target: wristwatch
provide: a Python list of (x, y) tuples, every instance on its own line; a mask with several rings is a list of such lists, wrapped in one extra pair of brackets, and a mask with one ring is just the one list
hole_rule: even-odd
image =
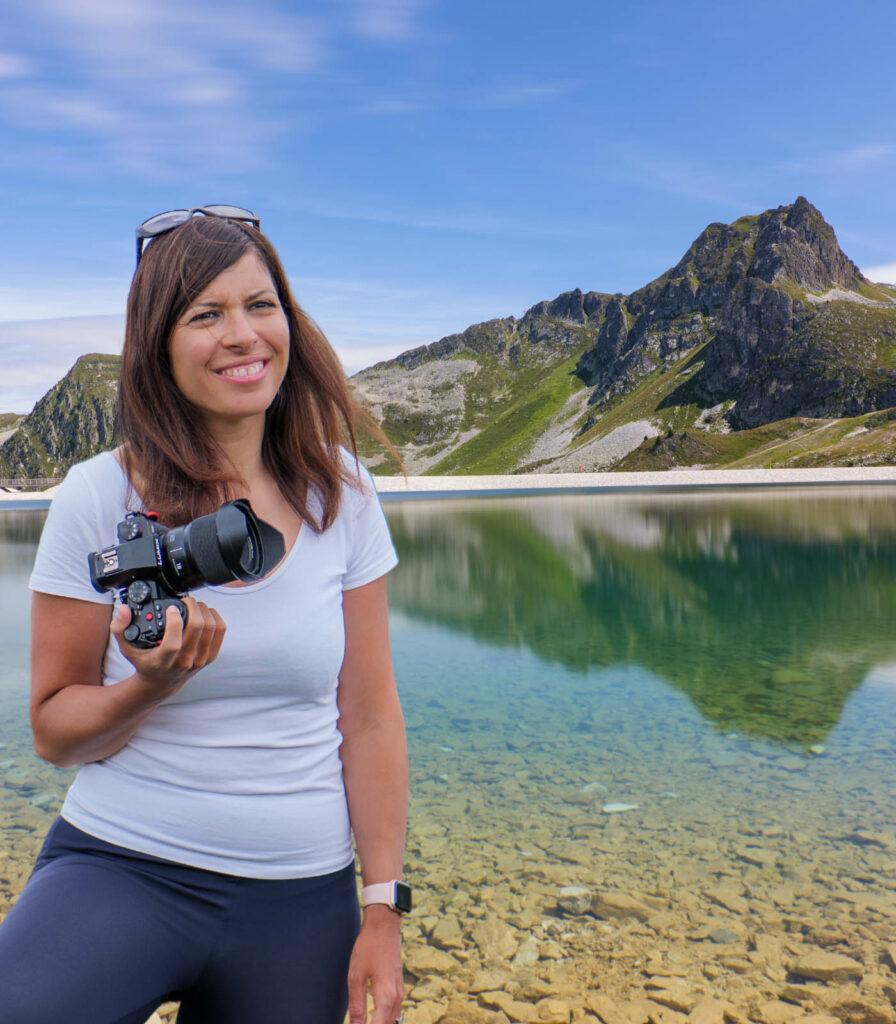
[(412, 905), (411, 887), (406, 883), (399, 880), (393, 880), (388, 882), (369, 885), (363, 888), (361, 894), (362, 903), (364, 907), (374, 904), (384, 904), (397, 913), (404, 914), (410, 912)]

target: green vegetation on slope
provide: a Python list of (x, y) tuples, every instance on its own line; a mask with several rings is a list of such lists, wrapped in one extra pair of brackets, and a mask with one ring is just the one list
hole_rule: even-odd
[(749, 430), (720, 434), (688, 428), (647, 440), (613, 467), (617, 471), (654, 471), (683, 466), (736, 469), (759, 468), (797, 468), (835, 466), (867, 466), (896, 464), (896, 408), (855, 417), (823, 419), (791, 418)]
[(542, 434), (570, 396), (586, 387), (574, 373), (577, 356), (548, 369), (541, 367), (527, 367), (519, 370), (513, 377), (506, 380), (507, 396), (500, 411), (493, 410), (487, 421), (476, 435), (434, 466), (428, 473), (434, 475), (458, 473), (471, 474), (497, 474), (512, 473), (525, 458), (538, 437)]

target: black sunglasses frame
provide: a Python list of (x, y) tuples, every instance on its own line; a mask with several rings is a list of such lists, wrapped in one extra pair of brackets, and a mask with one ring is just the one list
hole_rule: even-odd
[[(260, 231), (260, 220), (251, 210), (225, 204), (210, 204), (203, 207), (165, 211), (149, 218), (136, 228), (136, 260), (139, 265), (146, 241), (166, 233), (182, 225), (196, 215), (219, 217), (224, 219), (248, 223)], [(176, 219), (175, 223), (170, 223), (156, 231), (147, 225), (160, 218), (171, 217), (175, 215), (183, 215)]]

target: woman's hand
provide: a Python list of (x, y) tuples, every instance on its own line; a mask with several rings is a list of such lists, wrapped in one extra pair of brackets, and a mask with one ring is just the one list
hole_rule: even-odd
[[(35, 748), (41, 757), (61, 767), (100, 760), (117, 752), (127, 743), (143, 721), (194, 674), (217, 657), (226, 630), (218, 612), (187, 597), (188, 621), (185, 627), (175, 607), (170, 610), (162, 643), (152, 650), (139, 649), (123, 640), (123, 633), (132, 616), (126, 606), (112, 617), (110, 605), (34, 592), (32, 600), (32, 672), (31, 719)], [(102, 686), (102, 668), (111, 630), (125, 656), (135, 668), (135, 674), (113, 685)]]
[(166, 613), (164, 635), (159, 645), (153, 648), (138, 648), (124, 639), (124, 631), (131, 621), (132, 615), (127, 605), (118, 605), (110, 627), (124, 657), (133, 664), (142, 680), (164, 698), (176, 692), (198, 671), (215, 660), (220, 650), (226, 630), (226, 625), (217, 610), (188, 596), (183, 599), (187, 607), (187, 620), (185, 625), (176, 607), (168, 606)]
[(393, 1024), (399, 1018), (404, 991), (401, 958), (400, 932), (401, 916), (384, 905), (375, 904), (364, 909), (362, 927), (354, 946), (348, 971), (349, 1015), (350, 1024), (367, 1024), (367, 991), (373, 997), (374, 1009), (369, 1024)]

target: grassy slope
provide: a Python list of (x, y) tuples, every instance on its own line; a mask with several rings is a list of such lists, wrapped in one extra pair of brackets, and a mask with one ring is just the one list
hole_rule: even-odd
[[(572, 373), (579, 359), (577, 354), (552, 368), (538, 367), (521, 368), (513, 377), (505, 380), (506, 396), (502, 406), (492, 411), (479, 433), (429, 470), (430, 475), (459, 474), (511, 474), (525, 459), (538, 437), (542, 434), (570, 396), (586, 386)], [(488, 375), (477, 374), (477, 385), (482, 389)], [(469, 413), (463, 429), (474, 425), (473, 413)], [(474, 405), (481, 408), (480, 402), (488, 397), (484, 391)], [(495, 365), (492, 372), (500, 372)]]
[[(646, 377), (638, 387), (601, 410), (596, 420), (583, 417), (576, 426), (582, 432), (566, 450), (567, 454), (625, 424), (644, 419), (664, 427), (668, 436), (646, 442), (614, 468), (621, 470), (660, 469), (691, 465), (738, 467), (890, 464), (896, 461), (896, 424), (873, 421), (880, 413), (840, 420), (790, 419), (727, 435), (693, 428), (701, 410), (697, 405), (664, 405), (664, 400), (702, 367), (702, 345)], [(478, 433), (428, 470), (431, 475), (470, 474), (500, 474), (536, 470), (539, 464), (526, 465), (528, 452), (562, 409), (568, 398), (584, 386), (572, 373), (580, 354), (578, 350), (568, 360), (552, 368), (524, 366), (513, 373), (495, 359), (479, 356), (480, 370), (468, 392), (466, 414), (459, 432), (477, 429)], [(893, 311), (842, 301), (827, 302), (804, 336), (787, 342), (827, 348), (828, 357), (862, 375), (896, 368), (896, 328)], [(409, 441), (418, 428), (418, 423), (383, 423), (388, 435), (398, 446)], [(869, 300), (886, 301), (896, 298), (896, 288), (868, 283), (859, 289)], [(583, 332), (581, 352), (593, 343), (590, 331)], [(743, 218), (731, 226), (747, 231), (750, 218)], [(794, 297), (806, 301), (805, 293), (795, 288)], [(445, 446), (441, 442), (431, 446), (434, 455)]]
[(694, 429), (688, 429), (646, 442), (614, 467), (617, 471), (643, 471), (669, 469), (675, 466), (700, 465), (717, 468), (788, 468), (861, 465), (887, 465), (896, 463), (896, 408), (852, 418), (822, 419), (794, 418), (731, 434), (713, 434)]

